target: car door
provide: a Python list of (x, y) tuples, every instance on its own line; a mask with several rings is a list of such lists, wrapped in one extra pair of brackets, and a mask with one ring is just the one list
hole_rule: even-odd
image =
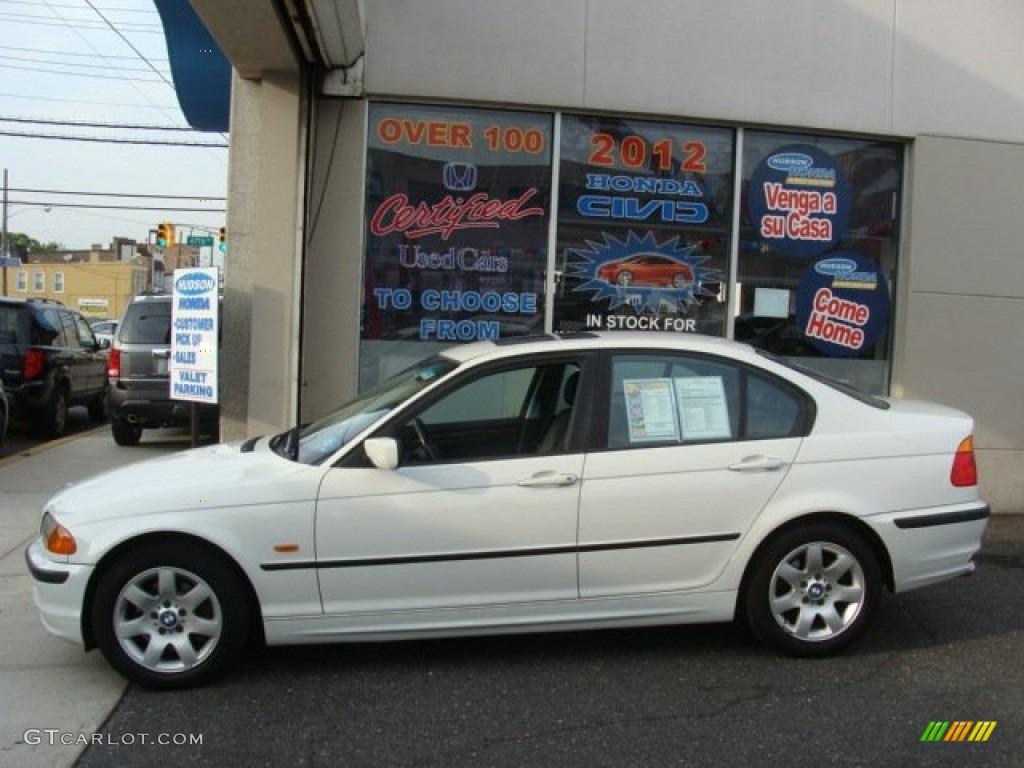
[(808, 400), (789, 385), (730, 361), (702, 356), (660, 353), (609, 355), (602, 369), (604, 432), (596, 437), (595, 449), (587, 458), (582, 489), (580, 520), (580, 593), (583, 598), (697, 589), (712, 582), (724, 568), (744, 533), (781, 483), (798, 450), (813, 411)]
[(69, 343), (78, 347), (76, 365), (77, 387), (75, 391), (76, 396), (85, 398), (98, 393), (104, 389), (106, 382), (106, 373), (107, 351), (100, 348), (92, 329), (81, 315), (67, 313), (74, 324), (74, 330), (68, 332)]
[(455, 620), (450, 608), (467, 608), (507, 615), (535, 603), (577, 599), (576, 534), (583, 452), (577, 448), (580, 427), (585, 426), (573, 404), (582, 365), (578, 359), (562, 358), (527, 362), (467, 374), (423, 404), (396, 415), (378, 435), (393, 437), (400, 446), (400, 466), (393, 471), (364, 466), (337, 466), (325, 474), (316, 508), (317, 561), (324, 609), (328, 615), (390, 610), (416, 624)]

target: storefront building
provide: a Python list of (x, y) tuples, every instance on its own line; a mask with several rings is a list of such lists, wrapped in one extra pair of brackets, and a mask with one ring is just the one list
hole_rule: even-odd
[(1017, 383), (1024, 372), (1024, 270), (1014, 226), (1024, 208), (1024, 56), (1017, 43), (1024, 10), (1009, 0), (965, 4), (916, 0), (678, 2), (432, 0), (425, 2), (323, 0), (305, 5), (195, 1), (196, 10), (235, 68), (232, 105), (225, 337), (234, 339), (223, 385), (224, 434), (244, 437), (312, 419), (395, 370), (449, 344), (534, 333), (640, 329), (663, 333), (705, 333), (744, 340), (875, 393), (929, 398), (973, 413), (985, 494), (998, 512), (1024, 511), (1024, 412)]

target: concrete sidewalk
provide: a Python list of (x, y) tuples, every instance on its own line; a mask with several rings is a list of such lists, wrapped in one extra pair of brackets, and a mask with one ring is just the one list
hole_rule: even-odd
[(31, 539), (37, 535), (42, 507), (49, 497), (66, 485), (111, 468), (190, 447), (189, 436), (170, 430), (146, 431), (141, 445), (131, 448), (116, 446), (106, 425), (85, 433), (38, 446), (27, 452), (0, 459), (0, 765), (23, 768), (72, 766), (93, 734), (97, 732), (125, 690), (126, 682), (110, 669), (97, 651), (88, 653), (45, 632), (32, 599), (32, 583), (27, 571), (23, 551)]

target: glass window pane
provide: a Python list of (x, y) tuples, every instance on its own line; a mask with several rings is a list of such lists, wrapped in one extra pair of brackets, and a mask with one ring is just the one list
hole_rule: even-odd
[(360, 351), (360, 389), (364, 389), (422, 356), (456, 343), (542, 332), (551, 192), (553, 116), (549, 114), (404, 104), (370, 104), (366, 186), (366, 245)]
[(902, 145), (871, 140), (749, 131), (744, 134), (743, 185), (745, 206), (741, 217), (735, 337), (776, 354), (801, 359), (802, 364), (874, 394), (887, 392), (891, 354), (891, 308), (899, 242), (898, 209), (901, 191)]
[(730, 129), (607, 117), (565, 115), (562, 120), (554, 330), (573, 331), (584, 329), (686, 331), (723, 335), (733, 190), (734, 132)]

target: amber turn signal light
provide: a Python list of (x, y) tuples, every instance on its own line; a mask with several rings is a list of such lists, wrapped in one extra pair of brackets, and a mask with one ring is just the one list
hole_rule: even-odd
[(74, 554), (77, 550), (77, 545), (74, 538), (70, 532), (58, 523), (50, 532), (48, 536), (46, 545), (49, 552), (59, 555), (68, 556)]

